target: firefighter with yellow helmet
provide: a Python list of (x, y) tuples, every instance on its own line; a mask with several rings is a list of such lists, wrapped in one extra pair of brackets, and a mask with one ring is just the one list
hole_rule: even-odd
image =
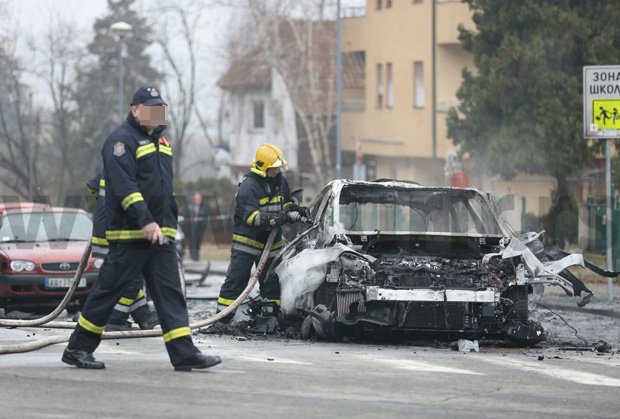
[(280, 290), (278, 281), (265, 281), (265, 275), (274, 257), (282, 246), (280, 227), (286, 223), (298, 221), (306, 209), (298, 206), (292, 200), (288, 183), (281, 171), (288, 165), (283, 153), (277, 146), (270, 144), (263, 144), (258, 147), (252, 167), (240, 184), (235, 199), (234, 222), (230, 263), (227, 272), (225, 281), (220, 290), (218, 301), (218, 311), (221, 311), (233, 303), (246, 287), (250, 277), (252, 266), (258, 263), (271, 230), (278, 229), (267, 263), (259, 278), (260, 296), (280, 306)]

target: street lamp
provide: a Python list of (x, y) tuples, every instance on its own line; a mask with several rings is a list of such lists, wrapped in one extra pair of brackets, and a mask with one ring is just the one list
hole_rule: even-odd
[(124, 86), (124, 77), (123, 58), (124, 40), (125, 36), (129, 34), (132, 29), (131, 25), (123, 21), (119, 21), (111, 25), (110, 28), (114, 34), (118, 36), (119, 40), (119, 86), (118, 107), (118, 111), (119, 119), (121, 119), (123, 114), (124, 102), (123, 98)]

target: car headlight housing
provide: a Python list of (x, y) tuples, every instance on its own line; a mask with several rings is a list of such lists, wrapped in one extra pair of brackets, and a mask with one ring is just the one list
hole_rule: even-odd
[(100, 269), (103, 264), (104, 260), (103, 258), (96, 258), (93, 263), (93, 267), (96, 269)]
[(11, 260), (10, 265), (11, 269), (16, 272), (29, 271), (33, 271), (36, 267), (34, 262), (30, 261), (22, 260)]

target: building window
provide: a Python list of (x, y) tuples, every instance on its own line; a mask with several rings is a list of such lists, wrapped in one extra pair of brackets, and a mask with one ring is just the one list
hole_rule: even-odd
[(383, 106), (384, 87), (383, 84), (383, 68), (381, 63), (378, 63), (376, 69), (377, 67), (377, 75), (376, 79), (377, 87), (377, 94), (376, 107), (380, 110)]
[(387, 9), (392, 8), (392, 0), (386, 0), (385, 7)]
[(415, 61), (413, 64), (414, 94), (414, 108), (424, 108), (425, 104), (425, 96), (424, 73), (423, 61)]
[(381, 10), (382, 8), (382, 6), (383, 0), (376, 0), (376, 10)]
[(419, 4), (423, 2), (423, 0), (412, 0), (412, 3), (415, 4)]
[(392, 63), (386, 63), (386, 108), (393, 108), (394, 104), (393, 82), (392, 67)]
[(264, 114), (264, 102), (261, 100), (252, 101), (252, 129), (262, 129), (265, 127)]

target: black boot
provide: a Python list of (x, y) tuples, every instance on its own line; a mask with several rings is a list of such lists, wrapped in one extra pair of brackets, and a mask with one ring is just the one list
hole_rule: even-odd
[(73, 350), (66, 348), (63, 354), (62, 358), (62, 362), (67, 363), (65, 364), (73, 365), (79, 368), (88, 369), (105, 369), (105, 363), (96, 360), (91, 352), (84, 351), (80, 350)]
[(146, 320), (139, 322), (138, 323), (139, 326), (141, 330), (150, 330), (155, 328), (155, 326), (159, 325), (159, 322), (158, 317), (155, 313), (151, 312)]
[(122, 331), (128, 331), (132, 330), (132, 326), (130, 322), (120, 323), (116, 323), (108, 322), (105, 326), (105, 331), (107, 332)]
[(212, 367), (222, 362), (219, 356), (209, 356), (205, 355), (200, 352), (198, 352), (191, 357), (186, 359), (180, 363), (174, 366), (175, 371), (190, 371), (193, 369), (202, 369)]

